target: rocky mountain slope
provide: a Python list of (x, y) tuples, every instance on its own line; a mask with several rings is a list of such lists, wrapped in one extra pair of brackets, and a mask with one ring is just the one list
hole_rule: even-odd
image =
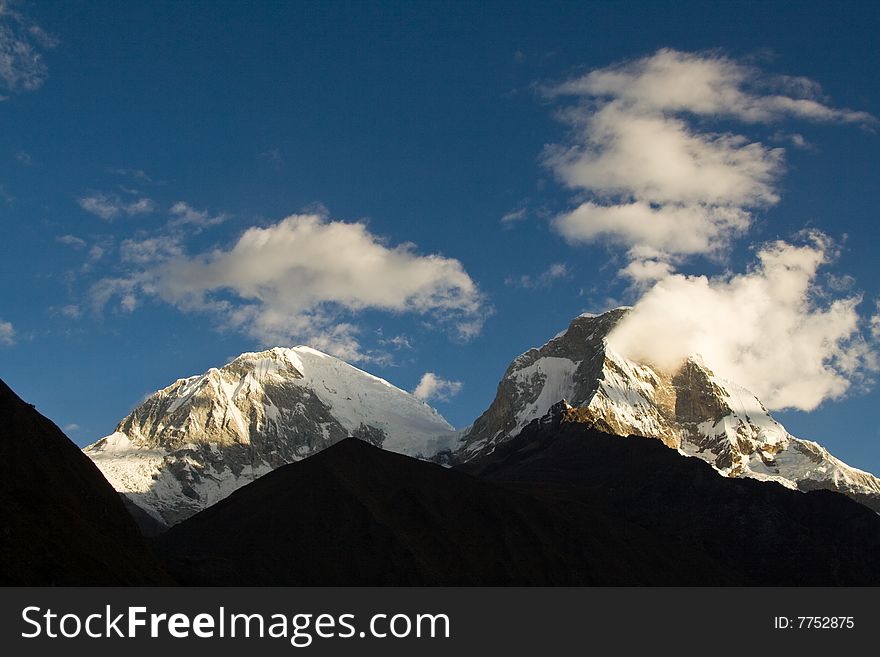
[(736, 384), (719, 378), (697, 357), (691, 358), (675, 373), (664, 373), (646, 364), (628, 360), (608, 346), (606, 337), (628, 310), (621, 307), (598, 316), (583, 315), (573, 320), (568, 329), (541, 347), (531, 349), (512, 361), (498, 386), (497, 395), (487, 410), (465, 431), (452, 456), (453, 462), (466, 462), (492, 453), (498, 446), (516, 436), (529, 422), (546, 414), (552, 405), (564, 399), (572, 406), (579, 421), (604, 432), (621, 436), (633, 435), (657, 438), (670, 448), (707, 461), (723, 475), (774, 481), (787, 487), (802, 490), (827, 489), (841, 492), (880, 512), (880, 480), (870, 474), (844, 464), (817, 443), (791, 436), (752, 393)]
[(220, 369), (212, 368), (203, 375), (182, 379), (154, 394), (119, 423), (115, 432), (84, 449), (118, 491), (154, 518), (169, 526), (190, 516), (280, 466), (306, 458), (350, 436), (402, 454), (428, 457), (451, 446), (456, 435), (450, 425), (431, 407), (395, 386), (319, 351), (303, 346), (290, 349), (278, 348), (256, 353), (245, 353)]
[(57, 426), (19, 398), (4, 382), (0, 381), (0, 554), (0, 584), (8, 586), (165, 585), (172, 583), (146, 546), (122, 501), (95, 466), (62, 432)]
[(675, 373), (663, 372), (646, 363), (631, 361), (609, 347), (606, 338), (627, 311), (621, 307), (598, 316), (582, 315), (543, 347), (531, 349), (511, 362), (500, 383), (494, 402), (469, 428), (457, 434), (435, 410), (385, 381), (306, 346), (243, 354), (222, 368), (179, 381), (151, 396), (120, 423), (115, 432), (85, 449), (115, 488), (163, 528), (181, 521), (280, 466), (299, 461), (351, 436), (402, 454), (460, 464), (489, 455), (560, 400), (566, 400), (581, 423), (613, 435), (654, 437), (681, 454), (705, 460), (723, 475), (772, 481), (802, 491), (825, 489), (841, 492), (880, 512), (880, 480), (837, 459), (817, 443), (791, 436), (750, 391), (719, 377), (696, 356), (686, 361)]

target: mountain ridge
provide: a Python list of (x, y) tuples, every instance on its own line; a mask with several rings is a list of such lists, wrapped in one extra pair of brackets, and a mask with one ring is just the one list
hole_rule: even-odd
[(826, 491), (802, 493), (746, 478), (723, 478), (702, 460), (683, 458), (654, 439), (611, 436), (553, 410), (526, 425), (521, 434), (481, 459), (450, 468), (383, 450), (357, 439), (345, 439), (314, 456), (280, 468), (171, 528), (154, 541), (170, 572), (188, 585), (614, 585), (872, 585), (880, 583), (880, 568), (874, 556), (880, 547), (880, 516), (844, 496)]
[(578, 410), (578, 420), (607, 433), (622, 436), (635, 435), (654, 438), (685, 455), (706, 460), (723, 476), (772, 480), (786, 487), (803, 490), (826, 489), (840, 492), (880, 512), (880, 478), (841, 462), (818, 443), (791, 436), (754, 394), (738, 384), (717, 377), (697, 355), (687, 359), (675, 373), (666, 373), (647, 364), (629, 360), (608, 345), (607, 337), (629, 310), (623, 307), (599, 315), (581, 314), (551, 340), (516, 357), (504, 373), (491, 406), (462, 434), (460, 442), (448, 457), (453, 462), (466, 462), (492, 452), (496, 446), (517, 435), (530, 421), (539, 418), (563, 398)]
[(590, 505), (561, 503), (553, 499), (520, 492), (455, 470), (385, 450), (356, 439), (346, 439), (307, 459), (285, 465), (168, 530), (154, 541), (169, 570), (185, 585), (395, 585), (402, 586), (517, 585), (732, 584), (739, 581), (716, 561), (670, 537), (655, 534), (626, 521), (609, 517)]
[(839, 493), (826, 490), (802, 492), (747, 477), (720, 477), (715, 469), (703, 459), (683, 458), (657, 440), (638, 436), (620, 437), (600, 432), (579, 420), (578, 410), (560, 401), (541, 418), (531, 421), (518, 436), (499, 444), (494, 452), (455, 467), (476, 476), (527, 492), (548, 493), (566, 502), (596, 505), (606, 513), (665, 536), (675, 536), (688, 546), (696, 546), (746, 583), (765, 585), (838, 585), (865, 586), (880, 582), (880, 570), (872, 555), (880, 548), (880, 518), (876, 512)]
[(39, 413), (34, 406), (23, 401), (7, 384), (0, 380), (0, 509), (0, 583), (7, 586), (166, 585), (173, 583), (148, 549), (118, 494), (103, 477), (99, 470), (53, 422)]
[(278, 348), (242, 354), (221, 368), (210, 368), (205, 374), (180, 379), (153, 394), (119, 423), (115, 432), (84, 449), (115, 487), (156, 519), (169, 526), (218, 501), (236, 489), (285, 464), (303, 459), (351, 435), (405, 454), (428, 456), (450, 445), (456, 432), (433, 408), (386, 381), (312, 348), (302, 346), (294, 348)]
[(624, 306), (598, 315), (581, 314), (551, 340), (514, 358), (500, 380), (494, 401), (468, 428), (455, 432), (436, 410), (388, 382), (307, 346), (244, 353), (223, 367), (177, 381), (153, 395), (120, 422), (115, 432), (84, 449), (120, 493), (163, 526), (170, 526), (219, 501), (238, 488), (283, 465), (309, 457), (351, 435), (396, 452), (449, 464), (465, 463), (489, 454), (563, 399), (574, 407), (579, 421), (611, 435), (653, 437), (682, 455), (705, 460), (723, 476), (756, 478), (804, 491), (824, 488), (840, 492), (880, 512), (880, 480), (837, 459), (818, 443), (791, 436), (749, 390), (715, 375), (699, 357), (690, 357), (672, 374), (628, 359), (608, 345), (608, 336), (630, 309)]

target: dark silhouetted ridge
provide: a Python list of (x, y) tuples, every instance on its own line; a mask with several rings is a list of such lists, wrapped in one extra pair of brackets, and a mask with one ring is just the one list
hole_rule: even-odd
[(171, 529), (155, 540), (172, 574), (184, 583), (218, 585), (485, 585), (717, 584), (734, 583), (734, 579), (701, 553), (578, 502), (560, 501), (513, 490), (451, 469), (382, 450), (356, 439), (347, 439), (303, 461), (280, 467)]
[(726, 571), (742, 581), (768, 585), (880, 585), (880, 515), (841, 494), (824, 490), (801, 493), (771, 482), (722, 477), (701, 459), (684, 457), (651, 438), (609, 436), (576, 421), (576, 411), (557, 410), (557, 417), (533, 421), (517, 437), (498, 447), (494, 453), (462, 467), (474, 475), (536, 495), (551, 495), (560, 500), (591, 505), (609, 516), (638, 525), (653, 534), (677, 538), (724, 566)]
[(172, 583), (144, 543), (122, 501), (97, 468), (61, 431), (57, 426), (19, 398), (4, 382), (0, 381), (0, 541), (0, 583), (7, 585), (151, 585)]

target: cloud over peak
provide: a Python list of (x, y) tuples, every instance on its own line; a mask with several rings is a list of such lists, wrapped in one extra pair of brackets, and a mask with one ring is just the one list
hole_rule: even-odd
[(650, 362), (667, 371), (674, 371), (688, 356), (699, 355), (720, 376), (747, 386), (770, 408), (796, 408), (811, 411), (826, 399), (839, 399), (854, 382), (872, 376), (877, 370), (877, 356), (861, 336), (862, 323), (857, 308), (862, 299), (856, 295), (831, 300), (822, 288), (818, 271), (836, 257), (835, 245), (822, 233), (812, 232), (801, 245), (776, 240), (759, 248), (755, 265), (745, 273), (713, 277), (667, 274), (645, 293), (609, 337), (609, 344), (623, 354)]
[(575, 99), (558, 114), (571, 126), (568, 142), (546, 148), (543, 162), (575, 195), (573, 208), (554, 217), (553, 227), (571, 244), (600, 242), (625, 249), (627, 262), (618, 272), (641, 297), (608, 341), (626, 356), (643, 359), (671, 372), (690, 356), (699, 354), (716, 373), (750, 388), (772, 408), (815, 409), (823, 400), (840, 398), (857, 382), (871, 381), (878, 368), (876, 346), (863, 338), (874, 331), (858, 314), (860, 297), (820, 274), (820, 269), (836, 258), (836, 246), (819, 231), (800, 236), (799, 244), (779, 241), (757, 247), (755, 264), (744, 272), (711, 276), (686, 276), (675, 271), (686, 260), (701, 256), (723, 263), (734, 241), (747, 235), (755, 212), (779, 203), (778, 180), (784, 172), (784, 151), (742, 134), (760, 125), (793, 120), (869, 124), (876, 122), (868, 113), (832, 107), (822, 95), (818, 84), (806, 78), (774, 76), (716, 53), (687, 53), (664, 48), (646, 57), (595, 70), (546, 90), (549, 97)]
[(213, 312), (226, 327), (245, 332), (267, 345), (303, 342), (350, 360), (370, 360), (357, 341), (358, 326), (347, 319), (366, 310), (431, 316), (438, 323), (449, 325), (464, 340), (478, 332), (482, 322), (483, 296), (458, 260), (437, 255), (419, 255), (412, 243), (391, 247), (368, 230), (365, 224), (338, 221), (319, 214), (293, 215), (269, 226), (248, 228), (231, 247), (187, 256), (177, 241), (166, 238), (144, 239), (123, 245), (123, 254), (135, 270), (127, 279), (102, 281), (92, 291), (100, 306), (117, 293), (126, 299), (136, 292), (155, 296), (183, 310)]

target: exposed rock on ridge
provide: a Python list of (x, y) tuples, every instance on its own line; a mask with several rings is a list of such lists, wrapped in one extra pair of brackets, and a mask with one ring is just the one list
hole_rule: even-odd
[(449, 424), (431, 407), (385, 381), (307, 346), (243, 354), (221, 369), (213, 368), (203, 375), (182, 379), (151, 396), (120, 423), (115, 432), (84, 449), (116, 488), (152, 516), (169, 526), (224, 498), (227, 494), (280, 466), (303, 459), (353, 435), (377, 446), (415, 456), (429, 456), (447, 447), (455, 434)]
[(573, 320), (568, 329), (539, 348), (531, 349), (512, 361), (499, 384), (496, 397), (488, 409), (465, 431), (451, 459), (455, 462), (465, 462), (490, 454), (501, 444), (516, 436), (529, 422), (544, 415), (552, 405), (564, 398), (571, 406), (569, 417), (606, 433), (659, 438), (667, 446), (709, 462), (724, 476), (743, 476), (777, 482), (785, 486), (806, 491), (822, 488), (841, 492), (880, 512), (880, 479), (845, 464), (816, 443), (792, 437), (751, 392), (732, 382), (719, 378), (696, 356), (687, 360), (676, 373), (665, 373), (647, 363), (633, 362), (610, 348), (605, 339), (628, 310), (619, 308), (598, 316), (583, 315)]

